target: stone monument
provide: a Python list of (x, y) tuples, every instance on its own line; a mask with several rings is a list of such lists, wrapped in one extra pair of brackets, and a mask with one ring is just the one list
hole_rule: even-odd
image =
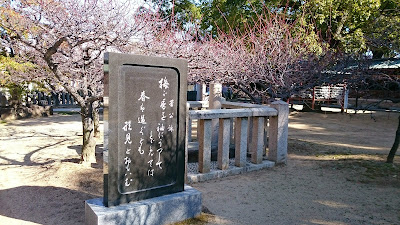
[(177, 222), (200, 214), (201, 208), (201, 193), (190, 187), (184, 185), (185, 177), (185, 137), (187, 78), (187, 61), (179, 59), (172, 59), (113, 53), (105, 53), (104, 58), (105, 83), (104, 104), (104, 127), (105, 131), (104, 150), (104, 198), (89, 200), (85, 204), (86, 218), (86, 224), (163, 224)]

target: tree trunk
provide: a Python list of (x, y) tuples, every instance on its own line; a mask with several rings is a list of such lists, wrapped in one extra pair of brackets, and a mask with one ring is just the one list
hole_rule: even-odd
[(398, 121), (398, 125), (396, 133), (395, 140), (391, 149), (387, 157), (387, 163), (393, 163), (394, 158), (397, 150), (399, 146), (400, 138), (400, 117), (399, 115)]
[(85, 107), (81, 107), (81, 114), (83, 129), (83, 141), (81, 157), (81, 163), (96, 163), (95, 150), (96, 142), (94, 138), (94, 131), (93, 112), (92, 103), (87, 103)]
[(94, 129), (94, 137), (99, 137), (100, 135), (100, 131), (99, 114), (99, 109), (100, 105), (98, 101), (94, 101), (92, 105), (93, 109), (93, 113)]
[(244, 92), (244, 93), (248, 95), (248, 96), (251, 100), (253, 102), (257, 104), (259, 104), (259, 100), (258, 102), (253, 95), (243, 86), (245, 85), (238, 84), (239, 89)]

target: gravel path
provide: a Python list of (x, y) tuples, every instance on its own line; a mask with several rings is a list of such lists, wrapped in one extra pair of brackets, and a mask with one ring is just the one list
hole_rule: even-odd
[[(200, 219), (188, 222), (188, 224), (360, 224), (400, 224), (400, 157), (396, 157), (396, 166), (380, 174), (385, 167), (382, 163), (394, 139), (397, 114), (375, 114), (375, 123), (368, 114), (354, 116), (335, 114), (300, 113), (295, 112), (290, 115), (289, 144), (289, 158), (288, 165), (191, 185), (203, 193), (204, 214)], [(83, 166), (77, 163), (82, 136), (80, 119), (79, 115), (56, 115), (49, 117), (14, 121), (0, 124), (0, 224), (84, 224), (84, 200), (102, 196), (102, 155), (98, 154), (98, 163), (91, 166)], [(100, 137), (98, 147), (99, 154), (103, 144)]]

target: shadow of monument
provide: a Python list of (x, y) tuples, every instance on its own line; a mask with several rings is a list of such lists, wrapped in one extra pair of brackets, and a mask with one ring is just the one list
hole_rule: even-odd
[(54, 225), (55, 224), (84, 224), (84, 201), (90, 199), (100, 197), (82, 192), (59, 187), (47, 186), (22, 186), (3, 190), (0, 190), (0, 215), (10, 218), (42, 224)]

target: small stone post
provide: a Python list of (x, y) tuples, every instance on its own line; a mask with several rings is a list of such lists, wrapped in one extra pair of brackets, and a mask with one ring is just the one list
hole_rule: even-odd
[(205, 101), (206, 97), (206, 91), (207, 87), (206, 84), (202, 83), (204, 84), (201, 84), (201, 99), (199, 100), (204, 101)]
[[(209, 109), (221, 109), (222, 93), (222, 84), (218, 83), (211, 83), (209, 88), (210, 92), (209, 101)], [(212, 122), (212, 139), (211, 137), (212, 144), (211, 144), (213, 147), (218, 145), (219, 122), (219, 120), (217, 119), (213, 119)]]
[(212, 109), (221, 109), (222, 88), (222, 84), (218, 83), (211, 83), (210, 85), (209, 92), (210, 90), (209, 103), (209, 108)]
[(230, 127), (231, 123), (230, 118), (222, 118), (224, 119), (219, 119), (219, 129), (218, 150), (218, 168), (222, 170), (228, 169), (229, 167), (229, 155), (230, 135), (230, 131), (231, 131)]
[(269, 146), (268, 159), (276, 162), (277, 163), (287, 163), (287, 157), (288, 135), (288, 124), (289, 106), (286, 102), (280, 101), (274, 101), (270, 106), (274, 108), (278, 111), (278, 116), (270, 117), (269, 122), (270, 120), (269, 127)]
[(263, 152), (264, 150), (265, 152), (264, 145), (264, 117), (252, 117), (253, 125), (252, 129), (251, 150), (251, 162), (255, 164), (259, 164), (262, 162)]
[(235, 127), (235, 164), (237, 167), (242, 167), (246, 166), (247, 147), (247, 143), (248, 119), (247, 117), (240, 118), (242, 117), (238, 117), (236, 118)]
[(248, 128), (247, 135), (248, 133), (247, 140), (247, 152), (251, 154), (253, 153), (251, 153), (252, 147), (253, 131), (253, 120), (250, 116), (248, 119), (248, 123), (247, 130)]
[(211, 166), (211, 146), (212, 120), (200, 120), (199, 127), (198, 126), (199, 140), (198, 138), (199, 146), (199, 156), (198, 154), (199, 162), (199, 172), (202, 173), (206, 173), (210, 172)]
[(204, 85), (196, 83), (195, 85), (196, 95), (196, 101), (201, 101), (202, 99), (202, 86)]

